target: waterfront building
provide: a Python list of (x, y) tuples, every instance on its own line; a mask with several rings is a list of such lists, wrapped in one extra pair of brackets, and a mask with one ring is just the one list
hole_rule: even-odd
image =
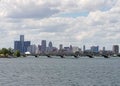
[(32, 54), (37, 54), (38, 50), (37, 46), (34, 44), (35, 45), (30, 45), (27, 49), (27, 51), (31, 53)]
[(46, 40), (42, 40), (41, 43), (41, 52), (44, 53), (46, 52), (46, 47), (47, 49), (46, 44)]
[(23, 50), (22, 45), (20, 41), (14, 41), (14, 50), (20, 50), (18, 51), (23, 52)]
[(52, 48), (53, 46), (51, 40), (48, 45), (48, 47)]
[(64, 51), (68, 51), (69, 52), (70, 51), (70, 47), (64, 47)]
[(47, 51), (49, 52), (53, 51), (53, 46), (51, 40), (48, 45)]
[(24, 42), (24, 35), (20, 35), (20, 41), (23, 42)]
[(80, 52), (82, 50), (78, 47), (74, 46), (72, 48), (72, 52), (75, 53), (76, 52)]
[(72, 52), (73, 48), (71, 44), (70, 47), (70, 52)]
[(29, 41), (24, 41), (24, 35), (20, 35), (20, 41), (14, 41), (14, 50), (19, 50), (21, 54), (25, 54), (23, 53), (27, 52), (27, 48), (29, 47), (31, 42)]
[(98, 53), (99, 51), (99, 46), (92, 46), (91, 48), (91, 52)]
[(37, 51), (39, 55), (41, 52), (41, 45), (38, 45), (38, 51)]
[(24, 45), (23, 49), (24, 47), (24, 52), (26, 52), (28, 47), (29, 47), (31, 43), (29, 42), (31, 41), (24, 41)]
[(21, 49), (22, 53), (25, 53), (23, 52), (27, 50), (24, 50), (24, 35), (20, 35), (20, 37)]
[(54, 47), (53, 46), (53, 51), (51, 52), (56, 53), (58, 52), (58, 48)]
[(119, 52), (119, 45), (113, 45), (113, 52), (114, 54), (118, 54)]
[(60, 44), (59, 46), (59, 50), (63, 50), (63, 44)]
[(85, 44), (83, 47), (83, 51), (84, 53), (86, 49), (85, 48)]
[(105, 51), (105, 47), (103, 47), (103, 51)]

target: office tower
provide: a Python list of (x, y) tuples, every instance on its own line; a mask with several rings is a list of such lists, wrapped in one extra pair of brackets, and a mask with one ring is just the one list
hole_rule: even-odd
[(98, 53), (99, 51), (99, 46), (92, 46), (91, 48), (91, 52), (93, 52)]
[(41, 45), (38, 45), (38, 54), (42, 53), (41, 52)]
[(64, 47), (65, 52), (66, 51), (70, 51), (70, 47)]
[(30, 45), (30, 41), (24, 41), (24, 35), (20, 35), (20, 41), (14, 41), (14, 50), (19, 50), (21, 54), (24, 54), (27, 50), (27, 49)]
[(119, 52), (119, 45), (113, 45), (113, 52), (114, 54), (118, 54)]
[(71, 44), (70, 47), (70, 52), (72, 52), (73, 48)]
[(24, 35), (20, 35), (20, 41), (23, 42), (24, 42)]
[(46, 52), (46, 40), (42, 40), (41, 43), (41, 52), (44, 53)]
[(53, 50), (53, 46), (51, 40), (48, 45), (48, 51), (52, 51)]
[(27, 48), (27, 52), (28, 51), (32, 54), (37, 54), (37, 50), (38, 50), (37, 46), (34, 44), (35, 45), (31, 45)]
[(48, 45), (48, 47), (52, 48), (53, 46), (51, 40)]
[(80, 48), (75, 46), (71, 47), (73, 48), (72, 51), (73, 53), (81, 51), (80, 50)]
[(30, 45), (31, 44), (30, 41), (24, 41), (24, 52), (27, 52), (27, 49)]
[(14, 50), (20, 50), (18, 51), (22, 52), (21, 42), (19, 41), (14, 41)]
[(59, 50), (62, 50), (63, 49), (63, 45), (61, 43), (59, 46)]
[(103, 51), (105, 51), (105, 47), (103, 47)]
[(83, 52), (85, 52), (85, 44), (83, 47)]
[(21, 47), (21, 52), (24, 53), (24, 35), (20, 35), (20, 39)]

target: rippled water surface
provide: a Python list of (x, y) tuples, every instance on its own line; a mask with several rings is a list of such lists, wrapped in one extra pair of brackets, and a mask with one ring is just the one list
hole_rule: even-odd
[(39, 58), (32, 57), (28, 57), (26, 58), (10, 58), (12, 59), (2, 58), (0, 60), (0, 86), (120, 86), (120, 60), (119, 56), (117, 59), (117, 57), (105, 59), (106, 58), (84, 58), (84, 57), (76, 59), (72, 57), (69, 57), (62, 59), (59, 57), (48, 58), (46, 57), (37, 57)]

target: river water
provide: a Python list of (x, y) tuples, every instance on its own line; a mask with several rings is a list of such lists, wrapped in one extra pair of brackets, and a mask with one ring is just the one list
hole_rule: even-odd
[(39, 58), (32, 57), (28, 57), (26, 58), (0, 58), (0, 86), (120, 86), (120, 58), (118, 57), (105, 58), (101, 57), (91, 58), (83, 57), (76, 59), (73, 57), (62, 58), (58, 57), (49, 58), (45, 57), (37, 57)]

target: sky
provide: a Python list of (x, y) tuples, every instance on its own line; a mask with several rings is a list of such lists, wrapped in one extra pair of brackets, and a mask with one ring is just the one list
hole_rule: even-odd
[(84, 45), (88, 46), (87, 47), (99, 45), (101, 47), (105, 46), (109, 49), (111, 49), (111, 46), (115, 44), (120, 45), (120, 0), (0, 0), (0, 38), (1, 36), (0, 43), (0, 48), (4, 47), (8, 48), (9, 47), (14, 47), (14, 42), (15, 40), (19, 40), (19, 35), (23, 34), (24, 36), (25, 34), (25, 40), (29, 40), (34, 44), (40, 44), (42, 39), (43, 40), (47, 40), (47, 42), (52, 41), (54, 46), (55, 44), (58, 48), (59, 44), (63, 44), (64, 46), (68, 46), (70, 45), (82, 47)]

